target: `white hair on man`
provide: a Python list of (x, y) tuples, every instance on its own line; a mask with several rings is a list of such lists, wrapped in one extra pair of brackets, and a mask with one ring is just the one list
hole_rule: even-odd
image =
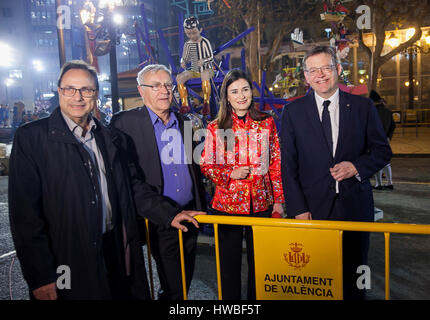
[(143, 84), (143, 80), (146, 74), (149, 73), (156, 73), (159, 71), (163, 71), (169, 74), (169, 75), (171, 79), (172, 75), (171, 70), (166, 67), (165, 65), (159, 64), (152, 64), (145, 66), (138, 74), (136, 79), (139, 86)]

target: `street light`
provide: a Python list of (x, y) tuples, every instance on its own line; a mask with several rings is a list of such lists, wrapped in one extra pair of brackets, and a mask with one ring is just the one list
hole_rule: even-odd
[(104, 9), (106, 8), (110, 11), (111, 11), (116, 7), (124, 5), (122, 0), (100, 0), (99, 3), (99, 5), (100, 9)]
[(6, 104), (10, 104), (9, 103), (8, 88), (12, 86), (15, 82), (14, 80), (10, 78), (6, 78), (4, 82), (5, 83), (5, 87), (6, 91), (5, 89), (6, 96), (5, 94), (6, 100)]
[(104, 0), (99, 2), (99, 16), (96, 21), (97, 9), (91, 1), (87, 0), (84, 4), (84, 6), (80, 13), (81, 20), (86, 29), (89, 40), (95, 41), (95, 47), (93, 55), (99, 56), (107, 54), (109, 51), (110, 73), (112, 104), (112, 109), (113, 113), (119, 112), (119, 97), (118, 88), (117, 69), (116, 46), (119, 42), (119, 38), (117, 35), (116, 26), (119, 19), (115, 21), (116, 14), (115, 16), (113, 13), (114, 8), (123, 5), (122, 1), (116, 0)]
[[(408, 96), (409, 100), (408, 107), (413, 110), (414, 106), (414, 83), (419, 83), (413, 79), (413, 62), (414, 56), (419, 52), (426, 54), (430, 52), (430, 37), (427, 31), (427, 36), (422, 38), (423, 40), (419, 41), (421, 45), (425, 41), (428, 47), (426, 48), (415, 43), (408, 48), (403, 52), (407, 55), (408, 59), (408, 81), (404, 83), (407, 88), (408, 86)], [(387, 43), (393, 48), (397, 47), (400, 43), (400, 41), (395, 35), (393, 31), (390, 36), (387, 40)], [(407, 42), (416, 32), (415, 28), (410, 28), (406, 30), (405, 38)]]
[(7, 78), (5, 81), (6, 86), (9, 87), (13, 85), (14, 84), (14, 80), (10, 78)]
[(8, 104), (8, 87), (12, 85), (13, 83), (13, 79), (9, 78), (9, 69), (13, 64), (13, 50), (8, 44), (1, 42), (0, 43), (0, 67), (4, 68), (5, 70), (4, 71), (0, 70), (1, 72), (0, 74), (3, 78), (3, 73), (7, 73), (7, 77), (4, 82), (5, 86), (5, 96), (6, 104)]
[(416, 29), (412, 27), (412, 28), (407, 29), (406, 32), (406, 41), (410, 39), (414, 35), (416, 30), (414, 30)]
[(32, 63), (34, 69), (39, 72), (42, 72), (44, 69), (43, 63), (39, 60), (33, 60)]
[(395, 36), (394, 32), (391, 32), (391, 34), (387, 41), (387, 42), (391, 48), (394, 48), (398, 46), (399, 44), (399, 39), (395, 37)]
[(4, 43), (0, 43), (0, 66), (7, 67), (11, 66), (13, 61), (13, 52), (12, 48), (8, 45)]
[(427, 33), (425, 37), (424, 38), (425, 41), (427, 45), (430, 45), (430, 33), (428, 30)]
[(121, 25), (123, 23), (124, 19), (122, 15), (120, 14), (114, 14), (113, 17), (113, 22), (117, 25)]

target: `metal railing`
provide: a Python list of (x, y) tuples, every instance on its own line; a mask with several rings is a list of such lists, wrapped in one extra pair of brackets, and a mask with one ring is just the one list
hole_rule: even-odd
[[(390, 300), (390, 237), (391, 233), (408, 234), (421, 234), (430, 235), (430, 225), (406, 224), (389, 223), (361, 222), (331, 221), (282, 219), (245, 217), (235, 217), (211, 215), (200, 215), (195, 217), (199, 223), (208, 223), (214, 225), (215, 254), (216, 258), (218, 293), (218, 299), (222, 300), (219, 248), (218, 241), (218, 224), (253, 226), (278, 227), (329, 230), (348, 231), (374, 232), (383, 233), (385, 241), (385, 299)], [(187, 300), (185, 271), (184, 254), (182, 238), (182, 231), (179, 230), (179, 236), (182, 278), (184, 300)]]
[(418, 137), (419, 129), (421, 127), (430, 127), (430, 108), (423, 108), (421, 109), (392, 109), (393, 116), (395, 121), (398, 128), (402, 128), (402, 135), (406, 134), (405, 133), (405, 128), (410, 127), (414, 127), (415, 129), (416, 137)]
[(16, 251), (14, 250), (4, 254), (0, 255), (0, 262), (2, 262), (2, 260), (6, 260), (6, 258), (11, 259), (9, 270), (8, 275), (9, 273), (8, 280), (9, 290), (9, 294), (10, 300), (13, 300), (12, 289), (12, 271), (16, 257)]

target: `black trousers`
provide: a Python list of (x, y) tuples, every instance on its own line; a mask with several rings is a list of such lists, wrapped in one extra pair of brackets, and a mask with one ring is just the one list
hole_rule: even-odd
[[(178, 231), (176, 228), (166, 228), (149, 223), (151, 251), (151, 253), (155, 260), (157, 266), (157, 270), (160, 282), (160, 290), (158, 293), (158, 300), (183, 300), (183, 291), (181, 271)], [(182, 223), (187, 227), (188, 231), (183, 233), (184, 258), (185, 262), (186, 289), (188, 293), (194, 271), (198, 231), (192, 223)], [(191, 210), (191, 206), (186, 206), (183, 210)]]
[[(242, 257), (242, 250), (243, 238), (246, 242), (247, 262), (248, 268), (247, 291), (247, 300), (256, 300), (255, 277), (254, 248), (252, 227), (247, 226), (227, 225), (218, 225), (219, 245), (222, 297), (223, 300), (240, 300), (242, 283), (241, 277)], [(271, 217), (272, 207), (269, 210), (255, 214), (251, 214), (248, 216)], [(212, 210), (215, 214), (219, 214), (232, 216), (232, 214)]]
[[(366, 292), (365, 289), (358, 289), (356, 282), (358, 278), (361, 274), (357, 274), (357, 268), (361, 265), (367, 265), (368, 261), (368, 255), (370, 239), (370, 234), (367, 232), (343, 231), (343, 248), (342, 252), (343, 258), (343, 296), (344, 300), (364, 300), (366, 296)], [(342, 208), (339, 196), (336, 197), (333, 203), (331, 213), (328, 220), (344, 220), (343, 218), (345, 213), (343, 208)]]
[(255, 300), (255, 272), (254, 259), (253, 240), (252, 227), (248, 227), (229, 225), (219, 225), (218, 229), (219, 237), (219, 244), (220, 262), (221, 276), (222, 298), (224, 300), (241, 300), (241, 289), (242, 283), (241, 279), (242, 253), (242, 244), (244, 236), (246, 241), (247, 260), (248, 266), (247, 299), (250, 300)]
[(126, 275), (124, 263), (124, 250), (118, 247), (118, 242), (115, 238), (116, 234), (114, 230), (112, 230), (103, 234), (103, 253), (105, 264), (109, 288), (112, 300), (131, 300), (131, 293), (130, 289), (129, 280)]

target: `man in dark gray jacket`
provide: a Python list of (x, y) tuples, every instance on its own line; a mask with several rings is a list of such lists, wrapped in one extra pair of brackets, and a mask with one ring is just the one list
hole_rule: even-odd
[[(148, 65), (138, 73), (138, 90), (143, 99), (144, 106), (118, 113), (112, 118), (111, 125), (125, 134), (130, 144), (130, 150), (135, 151), (131, 157), (144, 180), (158, 196), (153, 198), (153, 202), (140, 205), (136, 203), (138, 210), (148, 218), (150, 222), (149, 226), (152, 252), (156, 261), (160, 283), (159, 300), (178, 300), (183, 298), (178, 236), (177, 228), (184, 231), (184, 247), (186, 278), (186, 290), (190, 285), (194, 268), (198, 230), (195, 215), (202, 214), (206, 207), (205, 195), (199, 165), (192, 160), (192, 155), (187, 153), (185, 129), (190, 123), (178, 113), (173, 112), (170, 108), (173, 86), (170, 72), (164, 65)], [(192, 222), (187, 225), (181, 225), (180, 221)], [(133, 190), (138, 191), (140, 187), (133, 184)], [(172, 146), (176, 147), (178, 152), (172, 151)]]
[[(82, 61), (70, 61), (63, 66), (58, 82), (59, 106), (49, 117), (21, 126), (16, 132), (10, 159), (9, 194), (10, 225), (15, 246), (24, 277), (29, 286), (31, 298), (43, 300), (68, 299), (149, 299), (149, 292), (141, 246), (137, 229), (135, 208), (132, 202), (128, 171), (135, 172), (127, 166), (125, 137), (117, 131), (105, 127), (90, 115), (96, 106), (99, 88), (95, 69)], [(140, 200), (151, 199), (152, 193), (142, 186)]]

